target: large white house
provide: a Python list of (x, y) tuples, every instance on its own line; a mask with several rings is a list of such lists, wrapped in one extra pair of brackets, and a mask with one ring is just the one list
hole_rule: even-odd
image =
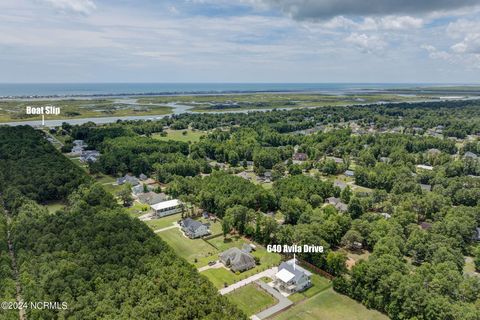
[(303, 268), (299, 266), (295, 263), (294, 259), (292, 259), (281, 263), (276, 274), (274, 278), (274, 283), (276, 288), (282, 291), (289, 293), (293, 293), (305, 290), (311, 286), (311, 279), (312, 273)]
[(182, 212), (183, 208), (183, 203), (180, 201), (176, 199), (172, 200), (165, 201), (151, 205), (151, 207), (153, 210), (156, 216), (161, 217), (171, 215)]
[(198, 221), (190, 218), (186, 218), (180, 222), (180, 224), (186, 236), (193, 239), (201, 237), (210, 234), (209, 226)]

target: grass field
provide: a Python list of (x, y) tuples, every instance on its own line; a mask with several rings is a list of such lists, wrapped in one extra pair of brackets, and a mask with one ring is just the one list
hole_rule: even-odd
[(229, 300), (236, 305), (248, 316), (253, 315), (277, 303), (276, 299), (274, 298), (263, 290), (259, 288), (254, 284), (250, 284), (225, 295)]
[(197, 142), (199, 141), (201, 137), (206, 135), (206, 133), (202, 131), (188, 129), (186, 130), (166, 130), (167, 135), (165, 136), (160, 135), (162, 134), (155, 134), (154, 133), (153, 138), (166, 141), (167, 140), (172, 140), (186, 142)]
[(315, 295), (331, 287), (332, 286), (331, 281), (317, 274), (312, 274), (311, 280), (312, 282), (312, 287), (302, 292), (293, 294), (288, 297), (291, 301), (296, 302), (313, 297)]
[(63, 209), (65, 206), (66, 205), (60, 202), (52, 202), (45, 205), (45, 206), (48, 210), (50, 213), (54, 213), (59, 210)]
[(148, 205), (142, 204), (138, 202), (135, 202), (128, 210), (129, 213), (136, 217), (139, 215), (147, 213), (150, 208)]
[(480, 273), (476, 272), (474, 261), (472, 257), (465, 257), (465, 264), (463, 270), (464, 274), (480, 276)]
[(145, 222), (152, 230), (156, 230), (172, 226), (174, 222), (175, 222), (181, 219), (181, 213), (177, 214), (176, 214), (164, 217), (157, 219), (146, 221)]
[(167, 230), (157, 234), (172, 247), (178, 255), (184, 258), (189, 262), (193, 264), (195, 259), (197, 259), (208, 256), (212, 256), (216, 254), (217, 250), (213, 247), (203, 240), (199, 239), (190, 239), (184, 236), (178, 228)]
[(368, 309), (358, 302), (346, 296), (338, 294), (331, 289), (328, 289), (303, 302), (297, 304), (274, 318), (276, 320), (362, 320), (388, 320), (389, 318), (383, 314), (377, 311)]

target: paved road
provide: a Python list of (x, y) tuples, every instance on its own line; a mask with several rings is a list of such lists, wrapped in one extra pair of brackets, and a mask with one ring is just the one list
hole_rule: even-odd
[(277, 304), (253, 316), (250, 318), (256, 320), (260, 319), (264, 319), (269, 317), (287, 308), (294, 303), (285, 297), (279, 292), (262, 281), (256, 281), (256, 285), (257, 284), (263, 289), (273, 296), (278, 300)]
[(268, 277), (273, 278), (273, 276), (277, 273), (278, 269), (277, 267), (273, 267), (273, 268), (265, 270), (265, 271), (258, 273), (250, 277), (235, 283), (227, 287), (220, 290), (219, 291), (220, 294), (224, 295), (234, 290), (244, 286), (250, 283), (258, 280), (262, 278), (263, 277)]

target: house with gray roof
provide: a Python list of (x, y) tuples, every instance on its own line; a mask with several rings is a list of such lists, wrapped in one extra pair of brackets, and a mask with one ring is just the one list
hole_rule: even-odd
[(146, 192), (148, 193), (143, 193), (138, 195), (138, 199), (141, 203), (151, 205), (153, 205), (167, 200), (167, 197), (165, 193)]
[(343, 213), (348, 211), (348, 205), (342, 202), (343, 201), (339, 198), (333, 197), (328, 197), (325, 202), (328, 204), (333, 205), (339, 212)]
[(86, 150), (81, 152), (80, 161), (84, 163), (90, 163), (98, 161), (98, 160), (100, 156), (100, 152), (96, 150)]
[(136, 186), (140, 184), (140, 183), (139, 179), (134, 176), (128, 174), (123, 177), (117, 179), (117, 183), (118, 185), (122, 185), (126, 183), (128, 183), (132, 185), (132, 186)]
[(345, 176), (350, 177), (354, 177), (354, 175), (355, 175), (353, 170), (346, 170), (344, 173)]
[(185, 234), (187, 236), (192, 239), (199, 238), (210, 234), (209, 226), (208, 224), (204, 224), (196, 220), (189, 218), (183, 219), (180, 223), (182, 230)]
[(477, 154), (476, 154), (472, 152), (468, 151), (469, 152), (465, 152), (464, 157), (465, 158), (476, 159), (478, 158)]
[(312, 285), (311, 280), (312, 273), (296, 264), (296, 260), (292, 259), (281, 263), (279, 267), (277, 272), (274, 277), (274, 286), (280, 291), (291, 293), (299, 292), (304, 290), (308, 288)]
[(222, 252), (219, 256), (220, 260), (224, 265), (230, 269), (235, 272), (239, 271), (240, 272), (254, 268), (257, 265), (252, 255), (241, 250), (238, 248), (234, 247)]
[(480, 241), (480, 227), (477, 227), (474, 232), (473, 239), (473, 240), (478, 241)]

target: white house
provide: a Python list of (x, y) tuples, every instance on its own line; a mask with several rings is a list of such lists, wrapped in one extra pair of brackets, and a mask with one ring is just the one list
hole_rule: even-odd
[(172, 200), (170, 200), (162, 202), (152, 205), (151, 206), (156, 216), (161, 217), (162, 217), (179, 213), (183, 210), (183, 203), (180, 201), (176, 199)]
[(293, 293), (297, 292), (302, 291), (308, 288), (312, 285), (311, 280), (312, 273), (296, 264), (294, 259), (292, 259), (281, 263), (276, 274), (274, 278), (274, 284), (277, 289), (289, 293)]
[(182, 220), (180, 224), (186, 236), (187, 236), (192, 239), (199, 238), (206, 235), (210, 234), (209, 226), (198, 221), (190, 218), (185, 218), (187, 219)]

